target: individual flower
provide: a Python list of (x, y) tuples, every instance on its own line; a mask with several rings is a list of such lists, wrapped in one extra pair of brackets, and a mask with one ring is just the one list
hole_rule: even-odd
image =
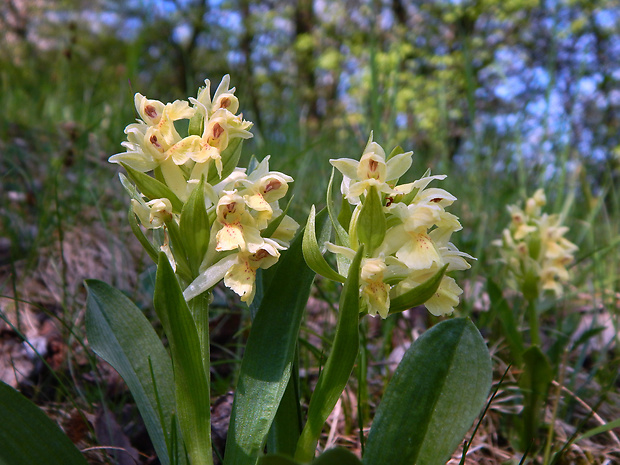
[(262, 245), (253, 253), (247, 252), (242, 252), (238, 253), (236, 262), (229, 268), (224, 277), (224, 284), (240, 296), (242, 301), (250, 304), (254, 297), (256, 289), (255, 281), (256, 277), (256, 272), (258, 268), (267, 269), (276, 263), (280, 256), (279, 250), (285, 249), (273, 240), (265, 239)]
[(222, 79), (212, 99), (210, 93), (210, 80), (206, 79), (204, 87), (200, 88), (196, 99), (192, 98), (189, 99), (196, 107), (199, 112), (208, 120), (218, 109), (225, 109), (235, 115), (239, 107), (239, 103), (237, 98), (234, 94), (236, 88), (229, 89), (230, 81), (230, 75), (225, 75)]
[(272, 219), (274, 211), (274, 206), (277, 210), (277, 202), (286, 195), (288, 188), (288, 183), (293, 181), (293, 178), (280, 172), (269, 171), (269, 155), (256, 167), (256, 169), (245, 178), (238, 180), (236, 184), (243, 188), (240, 192), (248, 206), (258, 213), (257, 218), (258, 227), (262, 229), (266, 227), (268, 222)]
[(378, 193), (395, 194), (407, 193), (392, 187), (387, 181), (396, 181), (408, 170), (412, 163), (411, 159), (413, 152), (402, 153), (394, 156), (386, 161), (385, 153), (382, 147), (372, 140), (372, 133), (370, 138), (360, 160), (361, 161), (346, 158), (336, 159), (331, 159), (330, 163), (343, 174), (341, 190), (349, 202), (353, 204), (359, 204), (361, 195), (365, 194), (371, 186), (376, 186)]
[(138, 217), (145, 228), (150, 229), (156, 229), (161, 227), (168, 221), (172, 219), (172, 206), (170, 201), (165, 198), (160, 198), (144, 203), (139, 202), (133, 198), (131, 203), (133, 211)]
[[(446, 207), (452, 204), (457, 199), (443, 189), (426, 189), (427, 185), (434, 179), (444, 179), (445, 176), (430, 176), (421, 179), (411, 184), (419, 190), (409, 205), (399, 202), (393, 203), (388, 207), (391, 213), (400, 219), (402, 223), (394, 226), (387, 233), (382, 249), (387, 254), (395, 252), (395, 256), (410, 268), (421, 270), (442, 262), (441, 255), (435, 241), (444, 234), (446, 243), (452, 233), (461, 229), (461, 225), (456, 216), (445, 211)], [(433, 228), (432, 232), (434, 239), (428, 232)]]
[(177, 165), (185, 164), (189, 159), (201, 165), (213, 161), (220, 176), (223, 168), (221, 154), (228, 146), (231, 140), (236, 138), (247, 139), (254, 136), (247, 130), (252, 126), (250, 122), (243, 120), (241, 115), (236, 116), (223, 108), (214, 113), (206, 123), (202, 136), (191, 135), (179, 141), (168, 149), (166, 153), (171, 156)]
[(168, 121), (173, 121), (191, 118), (194, 114), (195, 110), (189, 106), (188, 102), (177, 100), (171, 103), (165, 104), (157, 100), (152, 100), (147, 98), (140, 93), (136, 93), (134, 98), (136, 110), (145, 124), (152, 127), (156, 127), (160, 128), (164, 125), (168, 124)]
[[(431, 298), (427, 300), (424, 304), (428, 311), (435, 316), (441, 316), (453, 313), (454, 309), (459, 303), (459, 297), (463, 292), (454, 279), (445, 275), (441, 281), (439, 286)], [(422, 284), (433, 276), (439, 269), (434, 267), (422, 272), (413, 273), (395, 287), (394, 292), (395, 296), (402, 294)]]
[(244, 199), (238, 195), (236, 191), (231, 191), (224, 194), (220, 199), (216, 208), (217, 216), (217, 220), (221, 227), (216, 236), (216, 251), (223, 251), (239, 249), (241, 251), (247, 251), (251, 253), (256, 253), (264, 242), (257, 227), (254, 219), (251, 214), (247, 211)]
[[(385, 282), (385, 278), (389, 275), (397, 274), (405, 266), (389, 256), (387, 263), (385, 256), (381, 255), (377, 257), (371, 257), (362, 259), (360, 271), (360, 295), (368, 310), (368, 314), (373, 316), (378, 314), (383, 318), (388, 317), (390, 302), (390, 285)], [(326, 247), (330, 252), (343, 255), (347, 260), (353, 260), (355, 253), (351, 248), (340, 246), (327, 242)]]

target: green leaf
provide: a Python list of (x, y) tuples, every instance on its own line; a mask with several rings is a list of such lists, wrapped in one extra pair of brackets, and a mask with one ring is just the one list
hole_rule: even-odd
[(43, 464), (48, 465), (87, 465), (87, 461), (69, 439), (54, 422), (33, 403), (4, 382), (0, 382), (0, 445), (0, 464), (7, 465)]
[(298, 443), (295, 455), (296, 460), (307, 461), (312, 459), (324, 424), (337, 402), (351, 374), (359, 348), (359, 281), (361, 260), (365, 253), (362, 245), (351, 263), (349, 270), (349, 274), (343, 288), (339, 304), (339, 311), (335, 335), (331, 350), (311, 398), (308, 411), (307, 420)]
[(547, 358), (542, 352), (538, 346), (533, 346), (524, 352), (523, 357), (524, 364), (522, 373), (518, 383), (524, 397), (523, 404), (523, 411), (521, 416), (523, 423), (522, 447), (527, 448), (536, 440), (543, 406), (547, 396), (548, 389), (553, 378), (553, 372), (550, 364)]
[(361, 243), (365, 245), (367, 256), (373, 256), (373, 252), (383, 242), (386, 232), (386, 220), (379, 194), (375, 186), (371, 186), (369, 191), (364, 201), (356, 224), (357, 232), (357, 236)]
[(348, 228), (351, 221), (352, 215), (352, 210), (351, 206), (345, 196), (341, 196), (341, 207), (337, 218), (340, 225), (344, 228)]
[(386, 161), (390, 160), (392, 158), (397, 155), (399, 155), (406, 152), (404, 150), (401, 146), (396, 146), (390, 153), (386, 159)]
[(335, 168), (332, 168), (332, 173), (328, 185), (326, 202), (329, 215), (336, 232), (337, 237), (337, 241), (340, 245), (349, 246), (349, 235), (339, 222), (335, 211), (335, 207), (333, 199), (333, 184), (335, 176)]
[(617, 419), (589, 430), (577, 438), (575, 442), (585, 439), (587, 439), (593, 436), (604, 433), (616, 428), (620, 428), (620, 419)]
[(267, 452), (292, 456), (294, 455), (296, 445), (300, 435), (302, 427), (302, 415), (299, 394), (299, 384), (298, 363), (295, 363), (284, 394), (282, 398), (269, 433), (267, 443)]
[(173, 426), (173, 415), (175, 408), (173, 371), (170, 358), (151, 324), (139, 309), (121, 292), (105, 283), (97, 280), (87, 280), (88, 297), (86, 319), (86, 329), (89, 343), (96, 354), (113, 366), (127, 384), (135, 400), (157, 454), (162, 464), (171, 463), (169, 453), (174, 448), (179, 449), (178, 445), (171, 448), (171, 433)]
[(262, 237), (266, 238), (270, 238), (275, 232), (285, 217), (288, 211), (294, 196), (291, 196), (285, 208), (280, 215), (270, 222), (268, 226), (261, 233)]
[(188, 135), (193, 135), (202, 136), (204, 129), (204, 117), (201, 113), (197, 111), (192, 117), (189, 121), (188, 131)]
[(151, 242), (148, 239), (143, 232), (139, 224), (136, 216), (130, 204), (128, 215), (128, 221), (132, 231), (151, 259), (156, 263), (158, 259), (158, 252)]
[[(418, 193), (419, 192), (419, 188), (413, 188), (412, 191), (405, 195), (400, 201), (406, 205), (409, 205), (414, 199)], [(431, 172), (430, 168), (426, 170), (426, 171), (420, 179), (430, 176)]]
[[(346, 279), (334, 270), (331, 267), (324, 258), (319, 247), (316, 236), (316, 223), (315, 206), (313, 205), (309, 214), (303, 237), (303, 255), (306, 263), (314, 272), (332, 280), (343, 283)], [(325, 209), (319, 212), (318, 217), (325, 218)]]
[(181, 213), (183, 207), (183, 203), (170, 188), (161, 182), (150, 176), (134, 169), (124, 163), (121, 163), (131, 179), (145, 196), (151, 200), (161, 198), (166, 198), (171, 202), (174, 213)]
[(229, 429), (224, 464), (229, 465), (255, 464), (263, 450), (269, 430), (290, 378), (300, 325), (315, 274), (304, 262), (302, 250), (302, 234), (299, 233), (288, 250), (282, 254), (271, 284), (267, 289), (252, 325), (240, 371)]
[(209, 184), (214, 185), (230, 175), (238, 164), (241, 155), (243, 138), (236, 138), (231, 141), (226, 149), (221, 153), (222, 165), (223, 166), (221, 176), (218, 175), (216, 167), (214, 163), (210, 165), (207, 181)]
[(154, 298), (154, 306), (169, 342), (174, 368), (177, 414), (181, 431), (192, 465), (201, 465), (212, 464), (210, 432), (210, 394), (209, 381), (204, 370), (197, 328), (167, 257), (164, 253), (160, 253), (158, 265)]
[(437, 290), (442, 280), (448, 265), (444, 265), (438, 272), (426, 281), (405, 293), (391, 300), (389, 313), (391, 314), (403, 311), (416, 306), (421, 305), (432, 297)]
[(484, 406), (492, 381), (491, 359), (485, 343), (477, 329), (467, 317), (443, 321), (424, 333), (410, 346), (388, 386), (380, 404), (368, 437), (363, 462), (367, 465), (394, 464), (445, 464)]
[(170, 240), (170, 246), (176, 262), (176, 273), (184, 280), (188, 283), (191, 283), (196, 276), (192, 274), (189, 263), (187, 251), (185, 245), (185, 238), (181, 233), (180, 228), (175, 219), (166, 220), (166, 227)]
[[(327, 189), (326, 200), (327, 208), (331, 221), (336, 233), (336, 244), (348, 247), (351, 247), (349, 234), (340, 223), (336, 214), (333, 196), (333, 184), (335, 176), (335, 168), (332, 168), (332, 172), (330, 178)], [(339, 273), (344, 276), (348, 274), (348, 268), (350, 264), (350, 260), (341, 254), (336, 254), (337, 265)]]
[(204, 177), (200, 181), (194, 189), (183, 207), (179, 223), (179, 231), (184, 244), (188, 265), (190, 269), (192, 277), (198, 276), (200, 266), (207, 251), (210, 237), (210, 221), (205, 207), (204, 188)]

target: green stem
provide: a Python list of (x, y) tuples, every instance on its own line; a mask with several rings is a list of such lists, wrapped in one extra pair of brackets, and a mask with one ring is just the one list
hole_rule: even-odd
[(536, 307), (535, 299), (529, 299), (528, 302), (527, 314), (529, 322), (530, 330), (530, 337), (532, 345), (541, 347), (541, 341), (539, 325), (537, 308)]

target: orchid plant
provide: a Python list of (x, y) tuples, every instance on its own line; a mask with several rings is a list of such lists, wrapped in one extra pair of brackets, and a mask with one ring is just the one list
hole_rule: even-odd
[(541, 413), (553, 376), (554, 367), (548, 355), (542, 351), (543, 340), (539, 322), (542, 314), (541, 297), (546, 294), (557, 299), (563, 295), (564, 288), (570, 281), (569, 268), (579, 247), (564, 237), (570, 229), (563, 225), (562, 215), (544, 213), (543, 209), (547, 202), (543, 188), (538, 190), (522, 205), (509, 205), (510, 223), (503, 231), (501, 239), (495, 240), (492, 244), (498, 247), (500, 258), (508, 274), (508, 284), (524, 298), (527, 308), (525, 313), (529, 329), (529, 345), (518, 329), (517, 319), (494, 284), (490, 283), (490, 295), (493, 306), (497, 310), (514, 362), (523, 372), (519, 383), (523, 397), (523, 409), (520, 436), (522, 450), (530, 449), (536, 441)]
[[(449, 239), (461, 226), (457, 217), (445, 210), (457, 199), (445, 190), (428, 186), (446, 177), (427, 174), (411, 184), (397, 182), (410, 169), (412, 153), (396, 149), (388, 156), (371, 136), (359, 161), (345, 158), (331, 161), (334, 169), (327, 191), (327, 207), (318, 213), (313, 205), (303, 232), (280, 204), (294, 178), (269, 168), (269, 156), (244, 168), (238, 166), (243, 140), (251, 138), (251, 124), (238, 114), (239, 102), (226, 75), (212, 96), (208, 79), (193, 99), (165, 103), (136, 94), (135, 107), (140, 119), (126, 127), (125, 151), (109, 158), (126, 169), (119, 179), (130, 197), (129, 220), (133, 233), (157, 265), (154, 305), (167, 345), (154, 330), (151, 322), (125, 295), (101, 281), (89, 280), (86, 326), (90, 347), (119, 372), (133, 394), (161, 464), (210, 465), (216, 460), (231, 465), (322, 463), (326, 464), (363, 463), (345, 449), (327, 450), (315, 459), (324, 425), (346, 386), (360, 350), (359, 322), (365, 315), (386, 317), (423, 304), (434, 316), (452, 314), (462, 292), (448, 272), (467, 269), (472, 257), (456, 248)], [(367, 465), (390, 463), (445, 463), (459, 444), (486, 402), (491, 383), (491, 362), (485, 342), (468, 318), (452, 318), (435, 325), (411, 345), (389, 383), (372, 424), (361, 461)], [(211, 447), (211, 416), (209, 307), (214, 287), (221, 282), (249, 306), (252, 325), (238, 373), (224, 457)], [(343, 284), (333, 339), (306, 412), (302, 407), (297, 360), (299, 333), (315, 274)], [(341, 205), (338, 213), (333, 197), (336, 170), (342, 174)], [(66, 463), (84, 464), (78, 454), (72, 453)], [(328, 252), (335, 256), (336, 270), (323, 255)]]

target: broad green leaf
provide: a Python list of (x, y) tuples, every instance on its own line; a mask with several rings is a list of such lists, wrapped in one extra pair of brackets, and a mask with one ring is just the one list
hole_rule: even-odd
[(310, 401), (307, 417), (307, 421), (301, 434), (295, 454), (296, 459), (302, 461), (308, 461), (312, 459), (324, 424), (343, 391), (350, 376), (358, 353), (359, 343), (359, 282), (361, 262), (365, 248), (361, 246), (351, 264), (349, 270), (349, 274), (343, 288), (339, 304), (339, 311), (334, 339), (331, 350), (324, 367), (320, 375)]
[(468, 318), (445, 320), (424, 333), (410, 346), (388, 386), (377, 411), (367, 442), (363, 462), (367, 465), (396, 464), (402, 465), (417, 464), (437, 465), (446, 463), (484, 406), (491, 385), (492, 375), (491, 360), (485, 343), (477, 329)]
[(209, 381), (204, 370), (199, 338), (196, 325), (185, 300), (176, 277), (165, 254), (160, 252), (154, 298), (154, 306), (169, 342), (174, 368), (177, 414), (182, 435), (192, 465), (206, 465), (212, 463), (210, 433), (210, 394)]
[(448, 265), (445, 265), (434, 275), (426, 281), (405, 293), (391, 300), (389, 313), (391, 314), (403, 311), (422, 304), (431, 298), (438, 288), (444, 275)]
[(518, 382), (523, 395), (523, 409), (522, 416), (523, 426), (522, 447), (527, 448), (536, 440), (543, 405), (546, 399), (549, 386), (553, 378), (553, 371), (547, 358), (542, 352), (538, 346), (533, 346), (524, 352), (523, 357), (523, 372)]
[(383, 242), (386, 232), (386, 220), (379, 194), (375, 186), (371, 186), (367, 194), (357, 220), (356, 226), (357, 230), (357, 236), (359, 240), (365, 247), (367, 256), (373, 256), (373, 252)]
[(139, 309), (121, 292), (105, 283), (97, 280), (87, 280), (88, 297), (86, 319), (86, 329), (89, 342), (95, 353), (115, 368), (127, 384), (137, 405), (157, 454), (162, 464), (170, 464), (171, 436), (175, 406), (173, 370), (170, 358), (151, 324)]
[(292, 456), (294, 455), (296, 445), (300, 435), (302, 427), (302, 415), (299, 394), (299, 382), (298, 363), (295, 363), (285, 391), (273, 421), (267, 440), (267, 452)]
[(192, 277), (199, 275), (199, 268), (207, 251), (210, 237), (210, 221), (205, 207), (204, 188), (204, 177), (200, 181), (194, 189), (183, 207), (179, 223), (179, 232), (184, 245), (188, 263)]
[(0, 465), (27, 465), (34, 464), (57, 465), (87, 465), (87, 461), (69, 439), (54, 422), (33, 403), (11, 387), (0, 381), (0, 436)]
[[(306, 263), (314, 272), (332, 280), (343, 283), (345, 279), (344, 277), (331, 268), (321, 253), (316, 236), (316, 223), (315, 206), (313, 205), (309, 214), (303, 237), (303, 255)], [(324, 218), (324, 210), (318, 214)]]
[(174, 213), (180, 213), (183, 207), (183, 203), (169, 187), (152, 177), (146, 174), (136, 170), (125, 164), (121, 163), (131, 179), (145, 196), (151, 200), (159, 198), (167, 198), (171, 202)]
[(226, 149), (221, 153), (222, 165), (223, 166), (221, 176), (218, 175), (216, 167), (214, 163), (210, 165), (207, 181), (209, 184), (214, 185), (231, 174), (237, 166), (242, 152), (243, 139), (239, 138), (236, 138), (231, 141)]
[(230, 465), (255, 464), (263, 451), (266, 439), (291, 374), (300, 325), (315, 274), (305, 263), (302, 252), (302, 233), (298, 233), (287, 252), (283, 252), (270, 286), (267, 288), (260, 307), (254, 319), (241, 366), (231, 417), (224, 463)]

